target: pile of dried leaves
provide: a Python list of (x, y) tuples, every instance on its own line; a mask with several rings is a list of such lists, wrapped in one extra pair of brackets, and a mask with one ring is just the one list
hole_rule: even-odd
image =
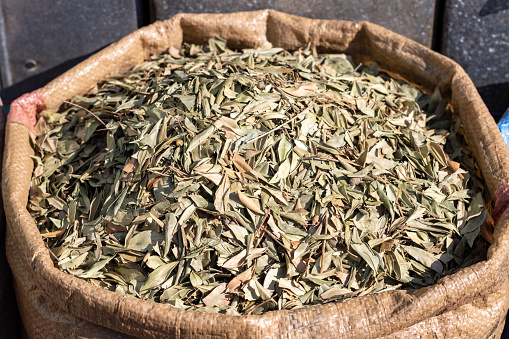
[(35, 167), (28, 207), (49, 247), (57, 267), (98, 286), (130, 296), (185, 308), (238, 315), (319, 304), (397, 288), (414, 289), (435, 283), (441, 277), (482, 259), (481, 241), (476, 241), (485, 218), (482, 181), (461, 135), (461, 123), (453, 117), (437, 90), (432, 96), (379, 72), (376, 65), (356, 67), (345, 55), (317, 55), (311, 48), (292, 53), (269, 46), (237, 53), (226, 48), (226, 42), (215, 37), (204, 47), (192, 45), (157, 56), (125, 73), (106, 80), (85, 97), (78, 96), (63, 105), (60, 113), (44, 111), (37, 125)]

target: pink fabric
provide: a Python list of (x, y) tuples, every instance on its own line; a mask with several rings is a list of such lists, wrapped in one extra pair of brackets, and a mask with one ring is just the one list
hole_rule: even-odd
[(22, 96), (12, 102), (9, 113), (7, 117), (7, 121), (12, 121), (21, 123), (27, 126), (31, 132), (35, 134), (36, 116), (38, 112), (42, 111), (45, 107), (44, 101), (42, 95), (39, 91), (34, 91), (34, 92), (22, 95)]
[(497, 188), (494, 195), (495, 203), (493, 214), (494, 223), (496, 224), (503, 214), (507, 211), (507, 207), (509, 206), (509, 182), (499, 184)]

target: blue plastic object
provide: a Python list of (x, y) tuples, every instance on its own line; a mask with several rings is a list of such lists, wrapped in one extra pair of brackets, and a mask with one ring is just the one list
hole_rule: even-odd
[(498, 123), (498, 126), (503, 137), (503, 138), (507, 145), (509, 145), (509, 107), (505, 112), (501, 118)]

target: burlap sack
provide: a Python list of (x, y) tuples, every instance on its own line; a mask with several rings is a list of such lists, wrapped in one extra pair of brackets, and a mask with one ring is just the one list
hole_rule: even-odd
[[(17, 338), (20, 334), (20, 321), (12, 286), (12, 274), (7, 261), (6, 256), (5, 246), (0, 245), (0, 338)], [(0, 157), (2, 157), (4, 148), (5, 127), (6, 121), (6, 114), (3, 108), (2, 100), (0, 98)], [(4, 244), (5, 242), (6, 223), (1, 196), (0, 197), (0, 244)], [(0, 171), (0, 178), (1, 176), (1, 169)]]
[[(193, 338), (197, 337), (216, 338), (232, 337), (243, 338), (397, 338), (495, 338), (501, 335), (508, 306), (509, 218), (505, 212), (509, 172), (509, 150), (503, 141), (495, 123), (468, 76), (456, 63), (412, 41), (376, 25), (364, 22), (313, 20), (267, 10), (222, 15), (208, 14), (182, 14), (139, 30), (93, 56), (53, 81), (39, 91), (19, 100), (7, 126), (6, 151), (4, 158), (3, 197), (8, 222), (7, 254), (15, 279), (16, 294), (27, 333), (33, 338), (62, 338), (81, 337), (110, 338), (130, 335), (142, 338)], [(98, 81), (114, 73), (122, 72), (146, 59), (149, 55), (162, 52), (171, 46), (178, 47), (185, 41), (199, 44), (216, 35), (226, 38), (233, 48), (256, 47), (268, 40), (277, 46), (292, 50), (311, 44), (316, 46), (319, 52), (343, 52), (353, 56), (357, 62), (369, 63), (374, 60), (385, 70), (430, 91), (437, 85), (459, 115), (489, 189), (496, 200), (496, 213), (499, 218), (487, 261), (481, 262), (442, 279), (436, 285), (411, 293), (404, 291), (392, 291), (356, 298), (343, 303), (332, 303), (289, 311), (270, 312), (260, 316), (233, 316), (184, 311), (170, 306), (137, 300), (101, 289), (64, 273), (55, 268), (33, 220), (27, 211), (26, 206), (33, 167), (29, 134), (35, 120), (35, 110), (45, 106), (54, 110), (66, 99), (86, 92)]]

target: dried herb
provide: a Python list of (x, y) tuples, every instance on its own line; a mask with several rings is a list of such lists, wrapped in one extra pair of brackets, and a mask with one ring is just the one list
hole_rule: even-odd
[(56, 267), (103, 288), (141, 299), (171, 304), (176, 307), (239, 315), (335, 301), (397, 288), (414, 289), (436, 283), (439, 278), (482, 259), (482, 241), (476, 241), (488, 212), (484, 207), (482, 180), (462, 135), (461, 125), (437, 92), (428, 95), (377, 70), (376, 64), (355, 66), (346, 55), (319, 55), (309, 48), (292, 53), (269, 46), (237, 52), (228, 49), (224, 40), (213, 38), (207, 46), (185, 45), (182, 50), (171, 49), (167, 54), (157, 56), (125, 73), (104, 81), (85, 96), (78, 96), (63, 104), (59, 113), (44, 111), (37, 125), (35, 166), (28, 207), (50, 249)]

